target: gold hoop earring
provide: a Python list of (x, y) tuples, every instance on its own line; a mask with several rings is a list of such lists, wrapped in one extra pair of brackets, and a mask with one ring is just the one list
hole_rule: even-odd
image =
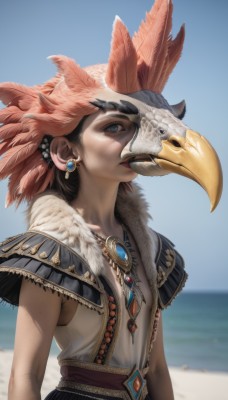
[(78, 164), (77, 166), (77, 160), (75, 159), (70, 159), (68, 160), (67, 160), (66, 164), (66, 168), (65, 179), (69, 179), (70, 173), (74, 172), (77, 168)]

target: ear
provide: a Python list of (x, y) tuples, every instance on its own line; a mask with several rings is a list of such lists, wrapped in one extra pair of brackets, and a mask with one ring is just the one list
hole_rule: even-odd
[(64, 137), (56, 137), (51, 141), (50, 150), (50, 154), (53, 162), (58, 169), (64, 171), (66, 170), (66, 163), (68, 160), (73, 158), (78, 160), (79, 161), (80, 161), (76, 154), (75, 149), (73, 149), (72, 144), (69, 140)]

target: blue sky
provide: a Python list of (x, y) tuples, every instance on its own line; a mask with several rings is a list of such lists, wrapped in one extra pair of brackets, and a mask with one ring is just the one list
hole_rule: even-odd
[[(227, 154), (228, 142), (227, 107), (228, 77), (228, 53), (227, 49), (228, 27), (227, 21), (228, 11), (228, 2), (224, 0), (213, 1), (203, 0), (174, 0), (173, 34), (176, 34), (181, 24), (186, 23), (186, 39), (182, 58), (169, 80), (163, 93), (170, 103), (176, 103), (185, 98), (187, 105), (186, 124), (206, 137), (212, 143), (219, 155), (224, 173), (224, 190), (222, 199), (214, 213), (210, 214), (210, 206), (205, 192), (195, 183), (182, 177), (174, 175), (158, 178), (140, 177), (138, 181), (142, 185), (153, 219), (151, 226), (172, 240), (185, 259), (189, 277), (186, 290), (228, 290), (228, 271), (226, 251), (228, 247), (227, 232), (228, 217), (226, 204), (228, 204), (227, 182), (228, 158)], [(107, 62), (113, 21), (117, 13), (125, 23), (132, 35), (154, 2), (149, 0), (77, 0), (41, 0), (37, 1), (21, 0), (9, 0), (1, 3), (0, 10), (0, 80), (18, 82), (29, 85), (40, 83), (50, 78), (55, 72), (55, 67), (45, 57), (54, 54), (64, 54), (73, 58), (82, 66)], [(6, 190), (6, 182), (0, 182), (0, 241), (8, 236), (25, 230), (24, 215), (25, 207), (4, 209)]]

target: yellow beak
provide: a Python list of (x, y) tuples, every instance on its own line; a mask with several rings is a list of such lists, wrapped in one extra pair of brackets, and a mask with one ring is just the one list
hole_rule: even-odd
[(192, 130), (188, 130), (186, 133), (186, 137), (173, 136), (168, 139), (163, 141), (163, 147), (161, 151), (155, 159), (155, 162), (162, 168), (170, 172), (174, 172), (187, 177), (199, 183), (206, 191), (209, 197), (211, 205), (211, 212), (215, 209), (221, 197), (223, 180), (221, 165), (218, 156), (214, 149), (205, 138)]

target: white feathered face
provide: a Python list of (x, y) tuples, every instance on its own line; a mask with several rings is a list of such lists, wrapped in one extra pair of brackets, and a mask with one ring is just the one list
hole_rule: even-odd
[(151, 176), (162, 175), (172, 172), (182, 175), (194, 180), (202, 186), (207, 192), (211, 201), (211, 210), (215, 208), (220, 198), (222, 189), (222, 175), (221, 166), (217, 155), (214, 149), (206, 139), (186, 126), (181, 120), (185, 111), (185, 103), (183, 102), (173, 106), (169, 105), (162, 95), (149, 91), (141, 91), (128, 95), (130, 96), (119, 94), (109, 89), (105, 89), (97, 93), (97, 99), (92, 103), (104, 111), (111, 110), (117, 110), (122, 113), (127, 115), (128, 119), (132, 121), (135, 126), (135, 131), (121, 152), (121, 159), (125, 162), (127, 161), (132, 169), (139, 174)]

